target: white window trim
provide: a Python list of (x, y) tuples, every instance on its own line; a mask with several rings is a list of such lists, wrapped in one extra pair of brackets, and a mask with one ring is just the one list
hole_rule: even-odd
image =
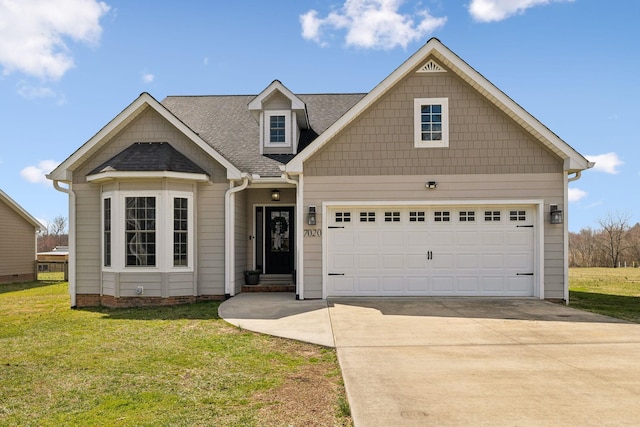
[[(438, 148), (449, 147), (449, 117), (448, 98), (414, 98), (414, 146), (417, 148)], [(421, 107), (424, 105), (433, 105), (438, 104), (442, 106), (442, 141), (422, 141), (421, 136)]]
[[(291, 116), (292, 112), (289, 110), (269, 110), (264, 112), (264, 118), (263, 122), (264, 132), (263, 138), (265, 147), (291, 147), (292, 136), (291, 138), (292, 130), (291, 132), (292, 126), (291, 125), (292, 121)], [(270, 118), (273, 116), (285, 116), (285, 142), (270, 142)]]
[[(101, 259), (102, 271), (113, 272), (194, 272), (194, 229), (195, 217), (193, 197), (193, 192), (167, 191), (117, 191), (102, 193), (101, 214)], [(156, 266), (126, 266), (125, 236), (125, 201), (126, 197), (156, 197)], [(186, 198), (188, 211), (188, 229), (187, 233), (188, 245), (187, 266), (173, 266), (173, 198)], [(104, 202), (105, 198), (111, 198), (111, 267), (104, 266)]]

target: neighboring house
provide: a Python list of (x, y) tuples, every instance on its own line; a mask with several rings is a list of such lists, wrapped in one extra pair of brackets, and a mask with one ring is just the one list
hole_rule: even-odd
[(26, 211), (5, 193), (0, 189), (0, 283), (33, 281), (37, 279), (36, 267), (37, 233), (44, 229), (43, 225)]
[(261, 269), (264, 279), (294, 277), (297, 299), (343, 296), (491, 296), (530, 297), (567, 300), (567, 185), (592, 164), (436, 39), (432, 39), (368, 94), (294, 94), (277, 80), (256, 96), (171, 96), (160, 103), (145, 92), (49, 175), (56, 187), (70, 194), (70, 288), (73, 306), (168, 304), (233, 296), (242, 290), (243, 270)]

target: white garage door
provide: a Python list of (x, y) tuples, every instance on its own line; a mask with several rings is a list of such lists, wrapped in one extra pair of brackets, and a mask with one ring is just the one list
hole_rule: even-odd
[(415, 207), (379, 207), (333, 207), (328, 209), (327, 252), (327, 296), (534, 296), (534, 235), (533, 208), (529, 206)]

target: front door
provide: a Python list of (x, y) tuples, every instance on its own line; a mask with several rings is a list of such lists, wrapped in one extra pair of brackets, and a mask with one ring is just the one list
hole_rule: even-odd
[(265, 247), (265, 274), (289, 274), (293, 272), (294, 268), (294, 207), (266, 207), (265, 212), (265, 237), (264, 241)]

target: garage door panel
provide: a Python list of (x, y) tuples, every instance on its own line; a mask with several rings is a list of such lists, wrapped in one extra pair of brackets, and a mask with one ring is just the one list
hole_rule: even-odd
[(393, 231), (385, 231), (380, 233), (381, 239), (381, 244), (385, 247), (400, 247), (400, 248), (404, 246), (404, 242), (403, 235), (394, 229)]
[(377, 254), (357, 254), (357, 270), (377, 270), (379, 266), (378, 258), (379, 258)]
[(382, 255), (382, 267), (386, 270), (394, 270), (392, 269), (403, 270), (404, 268), (404, 255), (400, 254), (393, 255), (389, 254)]
[(382, 278), (382, 289), (384, 293), (389, 293), (395, 295), (402, 294), (404, 289), (404, 276), (388, 276)]
[(378, 292), (379, 288), (379, 280), (377, 276), (360, 276), (357, 282), (357, 292), (369, 293), (369, 294), (373, 293)]
[(488, 254), (490, 253), (480, 254), (481, 260), (481, 269), (503, 269), (505, 266), (505, 259), (504, 254), (500, 253), (496, 253)]
[(501, 230), (493, 230), (489, 231), (483, 231), (481, 237), (482, 245), (486, 247), (492, 247), (504, 248), (505, 242), (505, 233)]
[(476, 253), (462, 253), (457, 255), (456, 260), (457, 260), (456, 267), (457, 268), (463, 271), (466, 270), (471, 270), (476, 271), (480, 265), (480, 255)]
[(457, 282), (457, 289), (458, 293), (464, 294), (471, 295), (479, 294), (481, 289), (480, 288), (480, 281), (478, 277), (458, 277)]
[(462, 248), (467, 247), (477, 248), (480, 243), (480, 233), (477, 231), (461, 231), (456, 231), (455, 238), (455, 243), (458, 248)]
[(507, 263), (508, 267), (511, 269), (519, 270), (523, 273), (533, 272), (533, 267), (529, 253), (510, 253), (506, 255)]
[(333, 284), (336, 295), (353, 295), (356, 290), (354, 277), (338, 276), (333, 276), (332, 279)]
[(409, 254), (405, 256), (406, 264), (406, 268), (410, 270), (425, 270), (428, 266), (428, 260), (426, 254)]
[(429, 281), (427, 277), (410, 277), (406, 277), (407, 289), (410, 294), (423, 294), (428, 292), (429, 288)]
[(424, 248), (428, 247), (429, 243), (429, 232), (422, 230), (417, 231), (413, 230), (411, 231), (405, 231), (404, 234), (406, 243), (409, 248)]
[(355, 233), (350, 230), (337, 229), (332, 231), (330, 235), (330, 240), (331, 248), (335, 250), (346, 250), (350, 251), (353, 250), (355, 241)]
[(377, 230), (357, 230), (355, 247), (360, 251), (365, 250), (378, 250), (378, 235)]
[(532, 285), (533, 280), (533, 276), (515, 276), (507, 279), (507, 291), (509, 295), (516, 296), (529, 296), (529, 291)]
[(343, 270), (352, 271), (354, 267), (354, 255), (349, 253), (341, 253), (331, 257), (333, 260), (333, 264), (334, 268), (341, 271)]
[[(534, 296), (534, 276), (520, 276), (517, 274), (533, 274), (535, 269), (534, 228), (529, 225), (533, 217), (531, 208), (526, 208), (526, 221), (511, 218), (509, 207), (492, 207), (485, 210), (493, 212), (488, 220), (483, 208), (420, 208), (423, 220), (417, 221), (416, 208), (365, 208), (369, 216), (375, 211), (377, 222), (358, 222), (339, 224), (345, 228), (329, 229), (327, 245), (328, 271), (342, 276), (328, 276), (327, 295), (403, 295)], [(399, 221), (380, 221), (381, 212), (399, 212)], [(445, 217), (433, 212), (448, 212), (449, 221), (439, 220)], [(361, 217), (357, 208), (350, 208), (355, 218)], [(475, 221), (468, 220), (470, 211), (475, 212)], [(524, 208), (516, 207), (519, 212)], [(334, 217), (330, 209), (329, 216)]]
[(483, 294), (496, 295), (502, 295), (505, 288), (505, 281), (504, 277), (499, 276), (487, 276), (481, 278), (481, 288)]

